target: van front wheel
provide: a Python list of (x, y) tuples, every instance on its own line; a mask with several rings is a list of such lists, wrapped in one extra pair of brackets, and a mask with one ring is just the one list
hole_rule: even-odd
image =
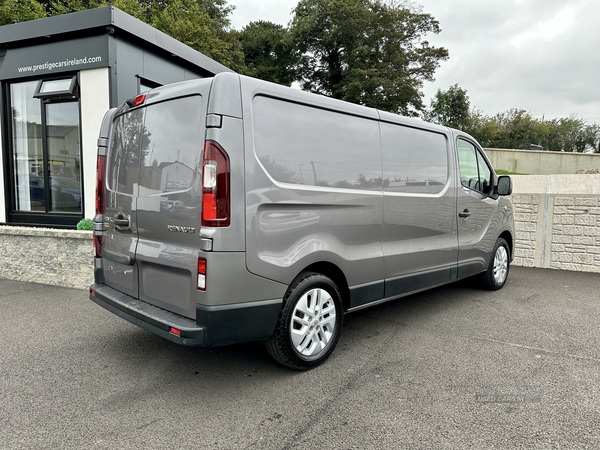
[(479, 275), (479, 279), (483, 286), (485, 288), (489, 290), (497, 290), (503, 287), (508, 277), (510, 257), (510, 253), (508, 245), (505, 239), (499, 238), (494, 248), (491, 260), (487, 270)]
[(271, 356), (283, 365), (298, 370), (308, 370), (319, 365), (327, 359), (334, 349), (340, 336), (343, 314), (340, 290), (331, 279), (321, 274), (310, 272), (301, 273), (290, 286), (284, 298), (284, 304), (273, 336), (266, 341), (266, 346)]

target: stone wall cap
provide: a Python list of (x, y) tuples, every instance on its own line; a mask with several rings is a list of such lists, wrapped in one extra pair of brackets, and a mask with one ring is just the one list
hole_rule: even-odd
[(511, 175), (513, 182), (513, 195), (535, 194), (564, 195), (579, 195), (596, 196), (600, 195), (600, 174), (555, 174), (551, 175)]
[(0, 227), (0, 235), (15, 235), (28, 236), (51, 237), (74, 239), (91, 240), (93, 239), (93, 232), (86, 230), (59, 229), (36, 227), (8, 226), (4, 225)]

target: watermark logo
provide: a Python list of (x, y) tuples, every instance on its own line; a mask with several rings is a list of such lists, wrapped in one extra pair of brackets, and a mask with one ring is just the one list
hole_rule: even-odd
[(476, 394), (475, 398), (478, 403), (541, 403), (542, 397), (541, 395), (521, 394)]

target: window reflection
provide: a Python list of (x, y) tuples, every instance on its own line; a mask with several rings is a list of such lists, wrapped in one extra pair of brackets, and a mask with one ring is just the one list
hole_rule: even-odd
[(144, 115), (145, 109), (141, 108), (116, 118), (114, 124), (114, 128), (113, 139), (111, 147), (109, 174), (109, 189), (126, 194), (132, 195), (134, 186), (138, 183), (142, 141), (147, 142), (150, 138), (149, 134), (144, 125)]
[(474, 145), (466, 141), (459, 139), (457, 143), (461, 179), (461, 183), (465, 186), (483, 193), (490, 194), (492, 187), (492, 173), (484, 158)]
[(201, 121), (202, 101), (201, 96), (192, 96), (164, 102), (148, 106), (146, 110), (145, 127), (148, 137), (143, 140), (140, 179), (140, 186), (146, 189), (145, 194), (169, 192), (187, 190), (193, 186), (195, 171), (202, 153), (203, 138), (202, 133), (203, 129)]
[(42, 123), (40, 101), (32, 98), (37, 85), (37, 81), (28, 82), (12, 84), (10, 91), (11, 95), (12, 127), (15, 194), (15, 209), (25, 211), (45, 211), (46, 203), (43, 179), (44, 173), (43, 162)]
[(380, 189), (382, 185), (381, 170), (381, 155), (379, 145), (379, 129), (377, 121), (265, 97), (258, 96), (253, 100), (254, 140), (256, 153), (265, 170), (277, 181), (296, 184), (362, 189)]
[(448, 179), (448, 166), (447, 145), (445, 135), (395, 124), (381, 123), (382, 139), (384, 187), (386, 191), (416, 193), (424, 193), (435, 194), (441, 192)]
[(50, 210), (57, 211), (81, 211), (80, 153), (79, 130), (79, 111), (77, 102), (68, 102), (64, 103), (51, 103), (46, 105), (46, 117), (48, 164), (48, 168), (50, 184)]

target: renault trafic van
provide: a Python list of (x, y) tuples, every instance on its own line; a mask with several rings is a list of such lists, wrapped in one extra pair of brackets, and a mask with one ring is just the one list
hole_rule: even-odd
[(477, 141), (463, 132), (230, 73), (223, 73), (211, 78), (188, 81), (151, 90), (106, 113), (98, 140), (97, 213), (94, 220), (95, 282), (91, 287), (91, 299), (114, 314), (176, 343), (194, 346), (214, 346), (262, 340), (275, 360), (294, 369), (307, 370), (327, 360), (339, 340), (343, 314), (474, 275), (487, 289), (500, 289), (506, 282), (514, 247), (513, 209), (508, 197), (513, 187), (509, 176), (497, 176)]

